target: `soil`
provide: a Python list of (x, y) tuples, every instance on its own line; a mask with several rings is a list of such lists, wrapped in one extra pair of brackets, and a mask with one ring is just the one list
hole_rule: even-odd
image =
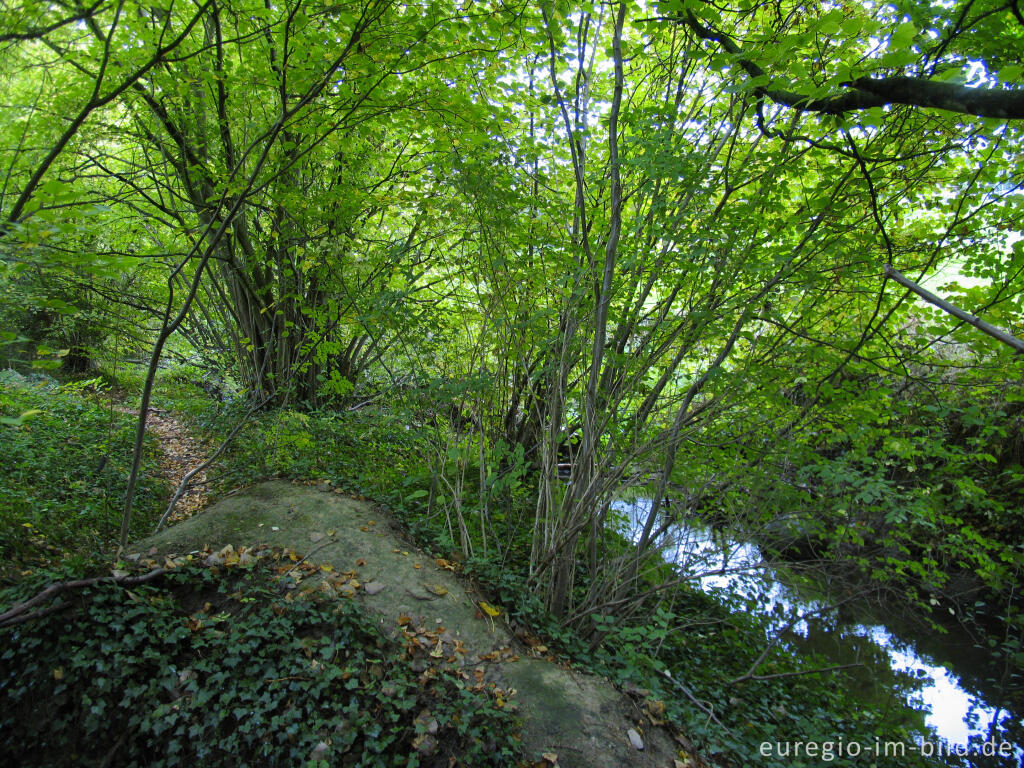
[[(188, 472), (205, 461), (209, 451), (184, 425), (174, 414), (158, 409), (150, 408), (147, 413), (147, 431), (156, 436), (160, 447), (157, 474), (168, 486), (171, 496), (176, 491)], [(185, 489), (165, 522), (171, 524), (185, 520), (205, 507), (207, 503), (206, 491), (207, 473), (203, 469), (190, 479), (189, 486)], [(116, 410), (138, 417), (138, 411), (122, 406)]]
[(398, 635), (399, 623), (441, 627), (467, 650), (458, 663), (482, 671), (486, 679), (515, 692), (514, 698), (524, 719), (523, 759), (533, 765), (558, 765), (567, 768), (620, 768), (626, 766), (673, 768), (696, 765), (665, 728), (654, 725), (641, 691), (628, 696), (608, 681), (570, 668), (547, 653), (543, 645), (522, 643), (492, 606), (444, 560), (436, 560), (413, 547), (398, 523), (383, 510), (330, 488), (273, 481), (247, 488), (135, 545), (132, 551), (151, 554), (181, 554), (211, 548), (215, 552), (226, 545), (259, 547), (265, 545), (290, 548), (333, 573), (355, 573), (350, 584), (356, 584), (355, 595), (389, 634)]

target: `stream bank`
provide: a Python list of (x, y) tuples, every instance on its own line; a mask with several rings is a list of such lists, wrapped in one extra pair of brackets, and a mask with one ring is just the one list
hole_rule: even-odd
[[(996, 653), (999, 639), (978, 636), (978, 627), (968, 628), (953, 617), (940, 616), (932, 622), (908, 605), (856, 597), (847, 573), (820, 572), (814, 581), (800, 573), (799, 562), (765, 568), (765, 556), (757, 546), (696, 522), (675, 525), (666, 535), (664, 557), (687, 575), (696, 575), (701, 590), (739, 611), (756, 610), (794, 653), (825, 658), (831, 666), (863, 665), (846, 677), (854, 681), (856, 695), (869, 707), (901, 705), (926, 713), (924, 722), (933, 730), (938, 744), (945, 744), (957, 754), (980, 753), (985, 743), (1010, 744), (1013, 754), (1002, 762), (981, 761), (977, 765), (1016, 766), (1024, 762), (1024, 713), (1003, 707), (1002, 702), (1022, 700), (1024, 672), (1007, 661), (1013, 655)], [(623, 534), (635, 538), (650, 504), (643, 498), (617, 503)]]
[(529, 765), (556, 765), (568, 768), (620, 768), (624, 765), (654, 768), (676, 765), (692, 768), (702, 765), (698, 756), (681, 754), (677, 734), (653, 721), (644, 698), (620, 692), (609, 681), (562, 664), (542, 646), (525, 644), (507, 627), (504, 615), (453, 573), (454, 565), (419, 551), (407, 537), (401, 524), (391, 519), (385, 511), (321, 483), (316, 487), (274, 480), (241, 490), (194, 516), (135, 544), (133, 551), (151, 554), (180, 554), (225, 546), (284, 546), (306, 555), (325, 574), (347, 574), (350, 596), (379, 616), (381, 629), (392, 634), (438, 635), (436, 651), (469, 675), (495, 684), (497, 690), (507, 692), (523, 718), (522, 753)]

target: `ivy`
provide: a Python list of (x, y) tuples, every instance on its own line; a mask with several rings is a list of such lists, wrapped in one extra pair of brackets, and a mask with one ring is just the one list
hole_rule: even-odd
[[(93, 587), (67, 599), (66, 610), (0, 632), (4, 648), (0, 663), (0, 761), (29, 766), (68, 766), (102, 762), (120, 766), (235, 765), (305, 765), (308, 761), (361, 766), (447, 765), (450, 757), (465, 765), (507, 765), (516, 748), (516, 720), (488, 694), (472, 690), (453, 672), (438, 671), (423, 679), (403, 658), (402, 649), (390, 642), (352, 600), (332, 601), (311, 596), (293, 600), (263, 565), (217, 573), (194, 563), (165, 573), (162, 583), (125, 590), (112, 584)], [(439, 725), (433, 752), (414, 742), (423, 733), (415, 718), (427, 711)], [(32, 588), (28, 581), (2, 594), (1, 602), (12, 601)]]

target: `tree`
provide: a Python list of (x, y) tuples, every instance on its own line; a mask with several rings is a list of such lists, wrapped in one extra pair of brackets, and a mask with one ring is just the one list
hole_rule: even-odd
[[(902, 264), (922, 274), (958, 261), (964, 271), (999, 269), (1005, 277), (983, 301), (1018, 306), (1015, 257), (1001, 232), (1014, 229), (1019, 181), (1012, 163), (1017, 128), (963, 116), (983, 109), (1012, 117), (1016, 90), (1000, 85), (978, 100), (940, 79), (983, 50), (996, 59), (1012, 50), (1015, 28), (994, 44), (980, 32), (1003, 7), (933, 16), (945, 43), (897, 50), (924, 26), (886, 9), (818, 17), (779, 7), (749, 9), (727, 17), (707, 4), (661, 4), (655, 17), (636, 20), (620, 5), (578, 9), (546, 5), (532, 22), (532, 66), (511, 79), (530, 107), (521, 112), (512, 155), (489, 179), (513, 173), (516, 203), (477, 189), (466, 190), (477, 211), (517, 207), (529, 216), (517, 225), (481, 218), (481, 268), (488, 284), (479, 306), (495, 341), (495, 363), (510, 399), (489, 414), (538, 458), (543, 471), (533, 526), (535, 573), (554, 612), (584, 628), (591, 612), (622, 611), (638, 574), (656, 567), (657, 546), (680, 510), (705, 508), (788, 442), (813, 439), (814, 423), (838, 405), (832, 393), (861, 379), (863, 367), (905, 375), (918, 358), (897, 337), (911, 310), (907, 293), (894, 293), (884, 279), (884, 264)], [(654, 493), (635, 551), (616, 559), (602, 549), (612, 501), (632, 485)], [(708, 18), (745, 40), (746, 50), (814, 82), (799, 92), (768, 86), (754, 58), (708, 25)], [(932, 92), (958, 98), (954, 115), (909, 109), (891, 94), (910, 77), (935, 77), (935, 89), (915, 88), (916, 107), (929, 107)], [(580, 438), (569, 488), (557, 481), (556, 456), (568, 434)], [(582, 563), (591, 587), (582, 598), (573, 589)], [(857, 85), (845, 102), (828, 95), (846, 81)], [(855, 44), (869, 31), (880, 40), (874, 51)], [(923, 336), (909, 343), (923, 355), (933, 342)], [(700, 453), (729, 461), (715, 469)], [(913, 62), (923, 75), (895, 71)], [(870, 103), (866, 90), (886, 96)]]
[[(531, 571), (550, 608), (566, 622), (599, 636), (591, 617), (640, 606), (635, 586), (660, 568), (658, 552), (676, 517), (763, 490), (771, 467), (781, 495), (797, 481), (786, 462), (832, 451), (817, 425), (869, 419), (881, 431), (884, 407), (853, 408), (857, 388), (918, 379), (945, 387), (935, 339), (950, 333), (1007, 377), (1013, 366), (979, 341), (926, 315), (886, 272), (915, 283), (945, 267), (989, 284), (952, 290), (954, 303), (1014, 330), (1021, 316), (1019, 222), (1020, 15), (1016, 3), (969, 1), (952, 7), (756, 5), (723, 10), (707, 3), (667, 0), (648, 12), (625, 3), (403, 4), (380, 0), (323, 4), (213, 1), (189, 5), (18, 6), (2, 28), (6, 96), (20, 117), (5, 128), (2, 257), (13, 273), (59, 274), (94, 297), (94, 306), (137, 306), (151, 318), (151, 374), (175, 333), (238, 381), (254, 405), (335, 406), (359, 386), (428, 380), (440, 383), (455, 430), (437, 454), (462, 547), (494, 540), (491, 507), (497, 477), (537, 470), (537, 495), (529, 518)], [(607, 536), (616, 498), (633, 489), (653, 501), (629, 552)], [(470, 505), (465, 478), (478, 463), (480, 499)]]

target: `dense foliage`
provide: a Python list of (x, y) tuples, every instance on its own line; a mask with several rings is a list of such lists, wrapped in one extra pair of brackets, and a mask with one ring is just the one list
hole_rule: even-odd
[[(63, 610), (2, 631), (4, 648), (0, 656), (0, 754), (8, 762), (29, 766), (74, 766), (102, 762), (108, 765), (275, 765), (448, 766), (450, 757), (467, 766), (506, 765), (514, 752), (516, 720), (489, 692), (475, 690), (453, 672), (430, 668), (415, 673), (398, 647), (349, 600), (330, 600), (311, 594), (295, 599), (294, 586), (272, 578), (273, 557), (268, 552), (263, 563), (220, 571), (195, 562), (169, 571), (157, 582), (126, 588), (107, 582), (61, 598)], [(5, 606), (41, 582), (35, 578), (0, 597)]]
[[(583, 652), (594, 654), (624, 626), (644, 628), (710, 564), (680, 542), (678, 523), (699, 520), (758, 544), (777, 562), (791, 562), (822, 599), (845, 605), (860, 596), (969, 627), (1005, 666), (985, 682), (1011, 710), (1023, 702), (1024, 462), (1020, 338), (1024, 331), (1024, 235), (1021, 231), (1024, 17), (1016, 0), (866, 3), (568, 2), (213, 0), (73, 4), (10, 0), (0, 19), (0, 279), (0, 356), (20, 371), (47, 364), (75, 377), (100, 367), (139, 379), (126, 387), (145, 414), (154, 401), (177, 410), (211, 441), (230, 440), (211, 486), (218, 492), (262, 476), (320, 477), (388, 499), (443, 550), (503, 568)], [(0, 537), (21, 558), (40, 546), (92, 548), (110, 533), (114, 500), (122, 496), (120, 543), (161, 505), (143, 472), (144, 417), (130, 452), (121, 416), (110, 412), (103, 438), (99, 412), (59, 391), (4, 391), (2, 436), (17, 466), (0, 484)], [(627, 538), (613, 534), (623, 496), (648, 500)], [(753, 648), (782, 641), (755, 631), (740, 642)], [(649, 636), (640, 654), (671, 645)]]
[[(62, 385), (43, 373), (23, 377), (12, 371), (0, 372), (0, 417), (18, 424), (0, 424), (0, 451), (6, 467), (0, 478), (0, 551), (5, 556), (0, 565), (0, 574), (6, 577), (42, 564), (58, 561), (66, 554), (88, 559), (112, 551), (116, 542), (132, 441), (133, 418), (111, 402), (81, 394), (103, 385), (100, 379)], [(154, 523), (163, 499), (163, 484), (154, 475), (156, 447), (149, 443), (146, 464), (147, 473), (135, 531), (141, 535)]]

